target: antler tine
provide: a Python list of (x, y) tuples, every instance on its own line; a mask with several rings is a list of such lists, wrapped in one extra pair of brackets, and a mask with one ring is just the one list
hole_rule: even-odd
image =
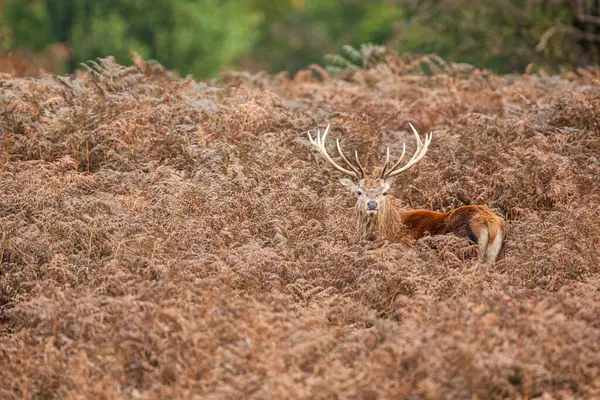
[(346, 157), (342, 151), (341, 148), (340, 144), (339, 139), (336, 139), (337, 147), (338, 152), (341, 157), (348, 167), (352, 169), (357, 175), (360, 175), (361, 173), (355, 166), (351, 164), (351, 163)]
[[(423, 144), (417, 132), (410, 122), (409, 124), (412, 129), (416, 139), (417, 143), (417, 149), (412, 157), (407, 164), (407, 165), (414, 161), (415, 157), (419, 154), (420, 151), (423, 146)], [(404, 143), (403, 146), (403, 151), (401, 156), (394, 166), (390, 169), (390, 171), (394, 171), (400, 164), (405, 154), (406, 147), (406, 143)]]
[[(410, 163), (414, 161), (415, 157), (417, 157), (420, 153), (420, 151), (424, 146), (423, 142), (422, 142), (418, 133), (414, 127), (410, 122), (409, 125), (411, 128), (415, 136), (417, 143), (417, 149), (415, 153), (409, 162)], [(427, 132), (426, 134), (426, 142), (427, 140)]]
[(360, 170), (361, 176), (365, 176), (365, 172), (363, 167), (360, 162), (358, 157), (358, 153), (355, 149), (355, 157), (358, 167)]
[(389, 162), (390, 153), (390, 149), (389, 146), (387, 146), (386, 159), (382, 170), (380, 174), (380, 178), (383, 178), (385, 175)]
[(417, 142), (417, 149), (413, 156), (405, 166), (399, 169), (394, 169), (399, 165), (400, 161), (403, 157), (405, 152), (405, 143), (402, 155), (399, 161), (391, 168), (389, 173), (387, 174), (385, 178), (393, 177), (407, 170), (413, 166), (417, 163), (423, 158), (427, 151), (432, 139), (432, 133), (426, 134), (425, 143), (422, 142), (416, 129), (409, 123), (410, 126), (416, 138)]
[(406, 143), (403, 143), (403, 150), (401, 155), (397, 162), (390, 168), (389, 169), (387, 175), (382, 174), (382, 179), (386, 179), (389, 174), (390, 173), (394, 171), (394, 169), (398, 167), (403, 159), (405, 155), (406, 151)]
[(311, 143), (319, 152), (325, 159), (328, 162), (336, 169), (340, 172), (344, 174), (355, 178), (360, 179), (358, 172), (348, 170), (338, 165), (329, 155), (325, 147), (325, 143), (326, 137), (328, 133), (330, 125), (328, 125), (325, 130), (322, 136), (319, 130), (317, 130), (317, 135), (314, 140), (310, 134), (310, 131), (308, 131), (308, 137)]

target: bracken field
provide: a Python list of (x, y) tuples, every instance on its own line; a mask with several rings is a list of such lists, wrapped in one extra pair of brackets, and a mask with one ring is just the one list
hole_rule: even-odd
[[(277, 399), (600, 399), (600, 70), (590, 68), (551, 76), (542, 73), (502, 76), (460, 64), (442, 64), (434, 57), (388, 56), (383, 61), (331, 74), (315, 65), (292, 76), (228, 72), (205, 84), (177, 76), (137, 57), (132, 67), (119, 66), (111, 57), (92, 62), (71, 77), (7, 78), (0, 81), (0, 263), (0, 399), (53, 399), (224, 398)], [(433, 131), (433, 140), (425, 159), (397, 180), (392, 192), (402, 206), (446, 211), (464, 204), (485, 204), (507, 219), (506, 257), (494, 265), (478, 262), (476, 246), (454, 236), (427, 236), (415, 242), (360, 241), (355, 228), (354, 195), (337, 182), (339, 178), (310, 145), (305, 133), (331, 125), (329, 146), (339, 137), (346, 152), (356, 149), (370, 168), (383, 162), (387, 144), (396, 158), (405, 142), (410, 156), (416, 147), (408, 122), (422, 134)]]

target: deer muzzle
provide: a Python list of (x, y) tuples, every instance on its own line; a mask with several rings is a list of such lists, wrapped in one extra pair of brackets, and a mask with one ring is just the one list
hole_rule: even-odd
[(369, 200), (367, 203), (366, 207), (367, 211), (377, 211), (378, 207), (378, 202), (374, 200)]

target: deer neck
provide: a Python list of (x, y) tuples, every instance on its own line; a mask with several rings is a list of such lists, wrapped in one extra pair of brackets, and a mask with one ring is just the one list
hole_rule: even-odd
[(390, 196), (384, 207), (375, 215), (369, 215), (363, 212), (357, 206), (358, 226), (359, 234), (362, 240), (373, 240), (381, 236), (383, 236), (389, 239), (393, 239), (401, 235), (404, 229), (404, 225), (401, 217), (401, 213), (394, 204), (393, 198)]
[(369, 215), (365, 213), (357, 208), (358, 226), (357, 225), (358, 230), (361, 240), (374, 240), (380, 235), (379, 228), (380, 213), (373, 215)]

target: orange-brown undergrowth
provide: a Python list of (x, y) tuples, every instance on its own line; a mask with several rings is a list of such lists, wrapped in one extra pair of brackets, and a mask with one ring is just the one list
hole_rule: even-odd
[[(53, 398), (120, 399), (143, 398), (366, 398), (491, 399), (502, 398), (587, 399), (600, 397), (600, 93), (597, 70), (547, 77), (532, 75), (502, 77), (483, 71), (446, 70), (427, 77), (410, 68), (392, 69), (386, 63), (322, 81), (305, 72), (297, 78), (229, 74), (208, 86), (140, 66), (125, 69), (107, 60), (72, 78), (9, 79), (1, 81), (0, 116), (0, 398)], [(397, 155), (404, 140), (412, 151), (408, 121), (422, 132), (434, 131), (435, 138), (420, 165), (397, 179), (391, 191), (403, 206), (441, 211), (471, 204), (485, 204), (506, 218), (509, 238), (504, 259), (492, 267), (478, 261), (467, 241), (448, 235), (423, 237), (414, 244), (358, 241), (352, 198), (310, 148), (305, 131), (332, 123), (331, 137), (343, 138), (344, 148), (357, 148), (373, 166), (383, 160), (387, 143)]]

